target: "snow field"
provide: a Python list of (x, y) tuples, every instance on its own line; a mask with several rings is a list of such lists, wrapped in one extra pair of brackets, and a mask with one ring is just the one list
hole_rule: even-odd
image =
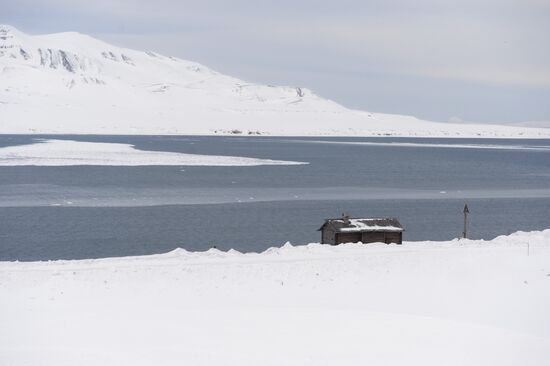
[(335, 247), (316, 244), (294, 247), (287, 245), (260, 253), (221, 252), (215, 249), (204, 252), (190, 252), (180, 249), (162, 255), (92, 260), (18, 263), (0, 261), (0, 358), (10, 365), (174, 365), (187, 364), (210, 365), (354, 365), (365, 364), (388, 365), (418, 364), (429, 365), (548, 365), (550, 357), (550, 229), (542, 232), (518, 233), (488, 241), (406, 242), (402, 246), (377, 244), (370, 245), (348, 244)]

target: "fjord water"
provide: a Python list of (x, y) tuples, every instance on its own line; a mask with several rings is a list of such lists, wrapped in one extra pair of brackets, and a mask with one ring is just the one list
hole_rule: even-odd
[(397, 216), (405, 228), (404, 240), (444, 240), (460, 237), (462, 229), (462, 207), (466, 201), (470, 208), (471, 237), (488, 239), (519, 230), (537, 230), (550, 228), (550, 140), (354, 138), (210, 137), (155, 136), (37, 136), (4, 135), (0, 138), (0, 147), (32, 143), (38, 138), (72, 139), (80, 141), (130, 143), (143, 150), (241, 156), (257, 158), (308, 162), (308, 165), (239, 167), (142, 166), (138, 167), (84, 166), (47, 167), (34, 166), (0, 167), (0, 260), (35, 260), (92, 258), (161, 253), (180, 247), (192, 250), (205, 250), (214, 246), (224, 250), (232, 248), (242, 251), (259, 251), (289, 241), (295, 245), (319, 241), (318, 229), (325, 218), (339, 216), (343, 212), (356, 216)]

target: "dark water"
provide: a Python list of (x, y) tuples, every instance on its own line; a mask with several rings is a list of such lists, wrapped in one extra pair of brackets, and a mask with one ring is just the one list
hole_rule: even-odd
[[(221, 249), (234, 248), (241, 251), (259, 251), (288, 241), (297, 244), (319, 241), (318, 228), (325, 218), (338, 216), (344, 211), (356, 216), (397, 216), (406, 228), (404, 240), (444, 240), (458, 237), (462, 230), (462, 207), (467, 200), (471, 213), (471, 237), (488, 239), (519, 230), (538, 230), (550, 227), (550, 140), (504, 140), (360, 138), (285, 138), (105, 136), (55, 136), (73, 140), (130, 143), (141, 149), (219, 155), (230, 155), (309, 162), (301, 166), (221, 167), (102, 167), (86, 166), (64, 167), (0, 167), (0, 260), (22, 260), (88, 258), (159, 253), (179, 247), (201, 251), (215, 245)], [(37, 136), (5, 136), (0, 136), (0, 147), (32, 142)], [(414, 143), (422, 146), (402, 146), (339, 144), (334, 142)], [(442, 147), (437, 144), (456, 145)]]

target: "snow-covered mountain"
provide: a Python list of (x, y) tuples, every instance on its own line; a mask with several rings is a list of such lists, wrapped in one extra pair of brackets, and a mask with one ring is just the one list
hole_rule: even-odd
[(138, 51), (117, 47), (82, 34), (72, 32), (32, 36), (6, 25), (0, 25), (0, 133), (82, 133), (105, 134), (203, 134), (226, 133), (300, 135), (394, 135), (417, 136), (506, 136), (550, 137), (550, 130), (507, 126), (450, 124), (422, 121), (412, 117), (381, 114), (350, 110), (332, 101), (319, 97), (306, 88), (258, 85), (221, 74), (200, 64), (151, 52)]

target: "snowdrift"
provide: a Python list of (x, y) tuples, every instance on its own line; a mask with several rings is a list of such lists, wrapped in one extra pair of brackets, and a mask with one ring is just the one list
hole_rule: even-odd
[(190, 252), (180, 249), (161, 255), (74, 261), (34, 262), (0, 262), (0, 360), (7, 365), (267, 365), (520, 365), (549, 365), (550, 358), (550, 229), (540, 232), (520, 232), (489, 241), (407, 242), (400, 246), (379, 244), (368, 245), (348, 244), (335, 247), (316, 244), (294, 247), (289, 244), (260, 253), (223, 252), (213, 249), (203, 252)]

